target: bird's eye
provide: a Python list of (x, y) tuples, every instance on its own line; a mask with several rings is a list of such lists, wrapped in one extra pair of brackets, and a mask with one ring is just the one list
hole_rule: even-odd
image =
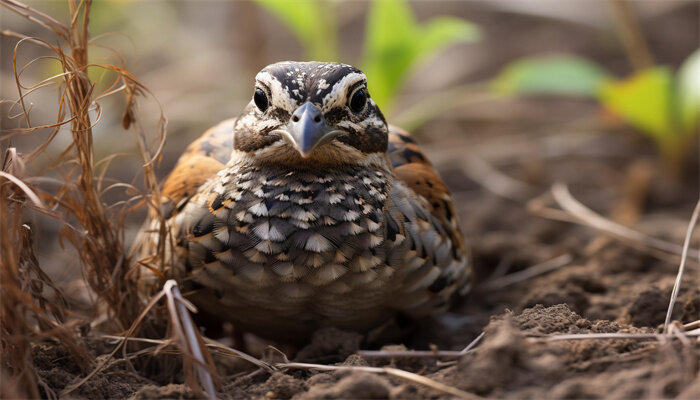
[(367, 101), (367, 95), (365, 89), (358, 89), (353, 95), (350, 101), (350, 108), (355, 112), (361, 112), (364, 107)]
[(255, 90), (254, 96), (253, 98), (256, 105), (260, 110), (264, 112), (269, 106), (269, 103), (268, 98), (266, 94), (262, 89), (259, 88)]

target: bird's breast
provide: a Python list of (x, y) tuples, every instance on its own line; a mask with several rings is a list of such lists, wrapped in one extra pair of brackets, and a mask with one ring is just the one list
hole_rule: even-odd
[(361, 331), (376, 326), (399, 309), (420, 317), (444, 308), (448, 297), (464, 281), (466, 260), (457, 256), (452, 243), (437, 217), (429, 213), (426, 200), (416, 196), (403, 182), (395, 181), (391, 171), (351, 166), (327, 170), (296, 170), (274, 165), (258, 166), (232, 163), (204, 184), (176, 217), (172, 225), (179, 249), (186, 282), (190, 282), (195, 304), (223, 312), (222, 317), (264, 336), (273, 331), (307, 332), (318, 326), (332, 326)]
[(374, 278), (376, 267), (386, 261), (384, 214), (391, 179), (387, 172), (351, 166), (328, 171), (294, 170), (280, 166), (255, 166), (235, 164), (221, 171), (216, 178), (205, 184), (196, 198), (184, 211), (187, 216), (182, 228), (189, 239), (187, 269), (196, 275), (195, 280), (217, 281), (218, 286), (255, 287), (279, 286), (285, 283), (293, 283), (296, 291), (335, 283), (338, 291), (347, 290), (368, 280), (367, 271)]

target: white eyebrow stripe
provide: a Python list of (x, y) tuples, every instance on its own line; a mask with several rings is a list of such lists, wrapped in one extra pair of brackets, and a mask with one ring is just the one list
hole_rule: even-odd
[(348, 74), (334, 84), (329, 94), (328, 94), (323, 98), (321, 110), (324, 113), (330, 110), (340, 102), (341, 99), (344, 104), (347, 94), (347, 88), (359, 82), (366, 80), (366, 76), (362, 73), (353, 72)]
[(267, 85), (271, 93), (271, 102), (278, 107), (288, 111), (288, 112), (293, 113), (299, 105), (297, 101), (289, 96), (287, 89), (283, 87), (281, 82), (268, 72), (262, 71), (256, 75), (256, 80)]

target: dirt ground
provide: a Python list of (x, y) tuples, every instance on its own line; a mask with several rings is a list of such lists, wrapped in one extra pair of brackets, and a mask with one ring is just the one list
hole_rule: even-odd
[[(681, 246), (700, 188), (696, 144), (680, 172), (668, 172), (650, 141), (637, 132), (605, 129), (608, 117), (592, 101), (528, 98), (474, 105), (426, 124), (414, 133), (454, 194), (466, 242), (472, 251), (475, 280), (473, 290), (441, 318), (416, 322), (413, 330), (398, 341), (384, 344), (383, 350), (462, 350), (483, 332), (483, 337), (469, 353), (457, 358), (360, 356), (357, 351), (373, 349), (360, 334), (330, 330), (318, 331), (307, 346), (300, 349), (282, 348), (292, 361), (333, 365), (391, 367), (409, 371), (468, 393), (475, 398), (622, 398), (700, 398), (700, 342), (691, 338), (550, 340), (552, 335), (604, 333), (658, 333), (663, 323), (681, 257), (653, 250), (647, 245), (612, 238), (589, 226), (552, 219), (565, 216), (550, 194), (553, 183), (565, 182), (574, 198), (600, 215), (655, 238)], [(288, 369), (268, 374), (247, 362), (214, 357), (222, 380), (220, 398), (312, 399), (327, 398), (451, 398), (456, 396), (399, 377), (360, 371), (328, 371)], [(566, 50), (598, 59), (615, 72), (628, 70), (618, 53), (592, 40), (583, 26), (520, 16), (494, 18), (474, 4), (468, 16), (486, 29), (483, 41), (433, 63), (452, 66), (457, 59), (474, 64), (469, 72), (475, 80), (492, 76), (508, 60), (545, 49)], [(109, 398), (198, 398), (185, 383), (181, 357), (163, 354), (133, 355), (128, 364), (120, 351), (112, 363), (66, 397), (82, 399)], [(687, 32), (698, 32), (697, 5), (689, 5), (643, 25), (658, 61), (677, 66), (698, 43)], [(67, 350), (49, 341), (34, 345), (34, 361), (42, 397), (50, 397), (84, 377)], [(690, 258), (672, 319), (684, 325), (700, 319), (700, 263)], [(172, 117), (172, 139), (167, 146), (161, 173), (165, 173), (195, 134)], [(115, 346), (97, 338), (100, 332), (86, 332), (85, 340), (99, 364)], [(514, 26), (532, 34), (520, 42), (512, 40)], [(230, 112), (228, 99), (216, 99), (224, 113)], [(170, 96), (189, 105), (199, 103), (186, 96)], [(125, 182), (134, 175), (124, 168)], [(167, 110), (178, 110), (171, 104), (165, 103)], [(207, 79), (217, 74), (201, 73)]]

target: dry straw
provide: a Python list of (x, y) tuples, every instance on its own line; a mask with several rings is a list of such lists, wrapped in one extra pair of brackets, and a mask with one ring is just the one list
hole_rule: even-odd
[[(92, 44), (87, 34), (92, 1), (67, 0), (70, 23), (65, 24), (44, 13), (14, 0), (0, 0), (0, 6), (53, 33), (54, 39), (44, 40), (8, 30), (1, 30), (3, 36), (17, 39), (12, 60), (18, 96), (14, 101), (2, 100), (10, 105), (8, 121), (14, 119), (16, 127), (2, 131), (2, 146), (8, 148), (4, 155), (0, 175), (0, 223), (2, 254), (0, 270), (2, 301), (0, 320), (2, 328), (2, 396), (38, 397), (40, 386), (48, 398), (56, 395), (34, 374), (31, 356), (32, 346), (47, 338), (57, 339), (70, 350), (78, 365), (85, 371), (92, 360), (78, 333), (78, 325), (93, 323), (95, 315), (107, 313), (102, 328), (116, 332), (124, 331), (143, 309), (136, 282), (129, 275), (135, 263), (125, 252), (123, 225), (129, 213), (140, 205), (146, 204), (158, 215), (160, 198), (154, 167), (165, 139), (165, 119), (161, 113), (156, 117), (155, 130), (146, 134), (137, 117), (137, 98), (152, 93), (120, 65), (88, 63), (88, 50)], [(95, 160), (93, 129), (101, 117), (100, 99), (118, 93), (124, 94), (126, 105), (122, 120), (123, 128), (133, 131), (141, 156), (146, 192), (140, 192), (131, 184), (111, 185), (103, 189), (104, 173), (110, 160)], [(61, 291), (41, 268), (34, 254), (38, 238), (24, 220), (38, 213), (51, 217), (61, 225), (59, 240), (72, 246), (79, 256), (82, 275), (95, 301), (90, 312), (80, 313), (71, 307)], [(60, 162), (51, 167), (62, 178), (52, 191), (39, 184), (48, 180), (27, 175), (24, 165), (33, 161), (51, 145), (56, 137), (70, 131), (71, 143), (59, 156)], [(52, 108), (57, 108), (56, 122), (47, 124), (32, 124), (31, 108), (41, 108), (41, 104), (27, 105), (26, 96), (42, 90), (55, 90), (57, 102)], [(28, 66), (47, 60), (59, 63), (62, 72), (29, 85), (24, 82)], [(49, 132), (45, 141), (24, 154), (9, 146), (9, 140), (18, 135), (30, 135)], [(96, 92), (96, 84), (88, 76), (88, 69), (103, 69), (115, 77), (103, 92)], [(104, 192), (116, 187), (126, 188), (125, 193), (137, 193), (128, 201), (118, 205), (105, 203)], [(18, 53), (27, 47), (41, 55), (24, 65), (17, 65)], [(161, 223), (159, 249), (165, 246), (165, 225)], [(101, 161), (105, 166), (101, 174), (96, 172)]]

